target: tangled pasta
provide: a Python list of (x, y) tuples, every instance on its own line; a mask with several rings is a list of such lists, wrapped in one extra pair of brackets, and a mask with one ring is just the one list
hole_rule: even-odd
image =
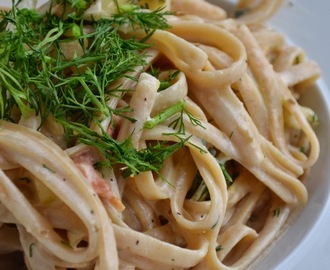
[[(133, 5), (128, 1), (98, 2), (78, 1), (48, 2), (38, 8), (24, 1), (1, 15), (3, 42), (1, 46), (0, 87), (2, 91), (0, 137), (0, 252), (3, 262), (22, 253), (26, 269), (247, 269), (281, 235), (309, 200), (304, 181), (319, 154), (319, 143), (313, 128), (317, 123), (317, 117), (312, 110), (297, 103), (300, 96), (321, 75), (317, 64), (306, 57), (303, 50), (287, 44), (283, 36), (264, 23), (279, 7), (281, 1), (239, 1), (235, 18), (230, 17), (224, 9), (202, 0), (138, 1)], [(12, 51), (4, 41), (24, 29), (20, 11), (27, 18), (32, 18), (28, 25), (38, 26), (39, 22), (53, 26), (34, 40), (27, 30), (26, 35), (17, 35), (24, 44)], [(148, 21), (143, 16), (152, 14), (161, 21), (164, 17), (169, 27), (148, 30)], [(20, 71), (28, 63), (37, 67), (26, 76)], [(20, 54), (19, 47), (27, 61), (19, 64)], [(121, 64), (135, 61), (134, 65), (124, 69)], [(122, 17), (134, 20), (121, 23)], [(108, 38), (107, 33), (115, 34), (114, 39)], [(29, 13), (24, 8), (38, 11)], [(99, 47), (101, 54), (94, 53)]]

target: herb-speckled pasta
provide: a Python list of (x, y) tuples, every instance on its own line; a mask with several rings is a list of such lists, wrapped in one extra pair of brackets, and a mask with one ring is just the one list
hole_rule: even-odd
[(266, 25), (266, 21), (280, 6), (283, 1), (238, 1), (236, 15), (232, 17), (221, 7), (202, 0), (126, 1), (54, 0), (38, 5), (33, 1), (22, 1), (0, 15), (0, 246), (0, 263), (16, 270), (11, 259), (23, 254), (26, 269), (99, 269), (104, 270), (159, 269), (248, 269), (256, 259), (260, 258), (289, 225), (309, 199), (304, 181), (319, 154), (319, 143), (313, 129), (319, 122), (313, 110), (298, 104), (300, 96), (320, 75), (318, 65), (307, 58), (303, 50), (287, 44), (283, 36)]

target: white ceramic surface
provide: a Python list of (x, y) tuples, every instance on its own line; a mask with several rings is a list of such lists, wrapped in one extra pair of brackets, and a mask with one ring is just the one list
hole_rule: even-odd
[[(318, 80), (318, 91), (306, 97), (307, 103), (310, 106), (318, 113), (321, 123), (317, 131), (320, 140), (321, 148), (321, 153), (320, 158), (312, 171), (307, 184), (310, 196), (308, 205), (293, 225), (261, 263), (254, 270), (266, 270), (270, 269), (279, 270), (307, 270), (311, 269), (320, 270), (326, 270), (330, 268), (330, 152), (328, 140), (330, 137), (330, 92), (329, 88), (330, 84), (330, 55), (328, 48), (330, 49), (330, 1), (326, 0), (286, 0), (284, 6), (275, 16), (271, 21), (271, 25), (278, 29), (286, 35), (292, 43), (302, 47), (307, 53), (308, 57), (318, 62), (323, 72), (322, 78)], [(0, 6), (10, 6), (11, 0), (0, 0)], [(213, 0), (213, 2), (229, 4), (236, 1), (226, 0)]]

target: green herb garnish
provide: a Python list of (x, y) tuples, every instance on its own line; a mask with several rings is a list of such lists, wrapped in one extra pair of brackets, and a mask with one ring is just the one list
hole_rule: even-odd
[(78, 140), (83, 143), (96, 147), (107, 159), (109, 166), (118, 165), (122, 175), (124, 178), (137, 175), (142, 172), (149, 171), (153, 171), (159, 174), (165, 160), (179, 149), (184, 146), (185, 140), (175, 143), (159, 142), (151, 143), (145, 148), (138, 150), (132, 146), (130, 136), (125, 141), (121, 142), (114, 139), (105, 132), (100, 134), (90, 129), (83, 125), (75, 123), (71, 123), (70, 128), (78, 133)]
[[(101, 127), (100, 123), (105, 117), (113, 119), (114, 114), (134, 122), (127, 114), (132, 109), (128, 107), (113, 108), (108, 105), (108, 101), (112, 96), (121, 98), (131, 89), (125, 89), (121, 86), (111, 87), (116, 82), (122, 78), (137, 80), (127, 74), (137, 69), (144, 70), (146, 63), (146, 55), (145, 50), (151, 46), (145, 42), (156, 29), (168, 29), (169, 26), (164, 16), (170, 14), (159, 9), (149, 12), (143, 12), (140, 7), (134, 5), (119, 7), (119, 13), (114, 15), (111, 19), (102, 19), (94, 21), (85, 21), (83, 14), (92, 2), (88, 0), (70, 0), (59, 3), (64, 8), (71, 6), (67, 11), (63, 9), (63, 15), (54, 15), (50, 11), (42, 15), (33, 10), (25, 9), (19, 9), (13, 4), (11, 11), (1, 11), (0, 32), (0, 118), (17, 123), (17, 115), (27, 118), (32, 112), (41, 117), (41, 126), (51, 114), (55, 120), (63, 126), (69, 147), (78, 141), (95, 147), (104, 154), (110, 166), (118, 165), (122, 171), (124, 177), (135, 175), (141, 172), (150, 170), (159, 174), (163, 161), (184, 145), (188, 139), (180, 139), (179, 143), (159, 142), (152, 142), (144, 149), (138, 150), (132, 147), (130, 138), (120, 143), (110, 136)], [(123, 38), (123, 34), (120, 29), (124, 25), (129, 25), (134, 29), (142, 29), (147, 35), (141, 40), (134, 38)], [(92, 131), (89, 127), (95, 122), (100, 128), (99, 132)], [(184, 131), (183, 124), (179, 123), (180, 130)]]
[(279, 217), (279, 216), (281, 212), (281, 208), (277, 208), (273, 210), (273, 217)]
[(222, 246), (223, 245), (218, 245), (216, 248), (216, 252), (218, 252), (224, 249)]

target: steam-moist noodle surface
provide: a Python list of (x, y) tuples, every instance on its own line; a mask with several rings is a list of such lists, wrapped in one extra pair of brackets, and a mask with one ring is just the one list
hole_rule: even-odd
[[(122, 115), (98, 111), (87, 127), (93, 132), (95, 143), (103, 136), (115, 140), (123, 159), (115, 162), (110, 166), (102, 166), (116, 151), (104, 144), (103, 150), (88, 141), (67, 141), (65, 130), (52, 111), (44, 120), (40, 112), (31, 109), (26, 117), (17, 105), (10, 118), (5, 116), (5, 102), (1, 103), (2, 116), (0, 132), (0, 255), (5, 265), (16, 251), (23, 253), (26, 269), (246, 269), (267, 250), (284, 231), (309, 200), (304, 183), (310, 169), (319, 157), (319, 143), (313, 129), (318, 120), (312, 109), (299, 105), (299, 98), (320, 75), (318, 65), (307, 58), (303, 49), (288, 45), (281, 34), (269, 28), (264, 22), (279, 8), (279, 1), (240, 1), (237, 5), (237, 18), (232, 18), (222, 8), (201, 0), (174, 0), (152, 4), (177, 12), (165, 17), (172, 28), (155, 30), (146, 42), (152, 46), (143, 50), (146, 54), (146, 63), (126, 71), (128, 76), (121, 77), (105, 87), (109, 89), (126, 89), (122, 92), (105, 93), (107, 108), (116, 109), (131, 108)], [(164, 160), (160, 169), (126, 173), (129, 166), (125, 161), (133, 162), (123, 149), (128, 148), (141, 153), (151, 145), (169, 149), (182, 144)], [(62, 48), (63, 55), (73, 61), (91, 44), (84, 40)], [(14, 82), (1, 62), (1, 102), (15, 93), (8, 82)], [(118, 32), (125, 38), (145, 38), (146, 32), (136, 27), (122, 25)], [(66, 70), (68, 77), (87, 70), (77, 65), (77, 69)], [(49, 9), (60, 17), (61, 3)], [(104, 9), (104, 2), (97, 1), (91, 8), (94, 13), (98, 6)], [(17, 8), (32, 7), (29, 2), (22, 2)], [(91, 23), (86, 22), (86, 33), (94, 30)], [(46, 3), (37, 12), (45, 12), (51, 5)], [(160, 122), (149, 127), (150, 122), (163, 118)], [(9, 23), (6, 30), (16, 32)], [(122, 143), (130, 137), (130, 146)], [(14, 58), (8, 61), (14, 66)], [(169, 84), (161, 88), (165, 80)]]

